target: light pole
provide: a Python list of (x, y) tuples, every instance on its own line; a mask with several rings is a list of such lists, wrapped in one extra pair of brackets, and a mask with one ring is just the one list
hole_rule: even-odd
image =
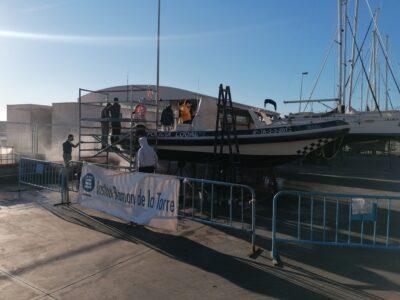
[(161, 11), (160, 13), (161, 7), (161, 0), (158, 0), (157, 21), (157, 53), (156, 82), (156, 105), (155, 122), (156, 136), (155, 147), (157, 150), (158, 142), (158, 124), (159, 104), (160, 97), (159, 92), (159, 87), (160, 67), (160, 17)]
[(301, 111), (301, 103), (302, 99), (303, 85), (304, 76), (309, 74), (307, 73), (309, 72), (302, 72), (301, 77), (300, 95), (299, 111), (300, 113)]

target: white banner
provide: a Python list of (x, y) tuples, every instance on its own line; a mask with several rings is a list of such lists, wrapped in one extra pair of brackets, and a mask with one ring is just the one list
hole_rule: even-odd
[(131, 221), (138, 224), (169, 230), (177, 230), (178, 201), (179, 193), (179, 179), (170, 176), (142, 173), (124, 173), (102, 168), (94, 165), (85, 163), (82, 169), (81, 179), (79, 193), (79, 203), (83, 206), (104, 212), (127, 221)]

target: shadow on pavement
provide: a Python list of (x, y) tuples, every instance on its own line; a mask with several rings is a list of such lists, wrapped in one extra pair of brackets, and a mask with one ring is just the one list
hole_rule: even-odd
[[(335, 297), (341, 294), (358, 298), (376, 298), (375, 296), (363, 291), (364, 287), (343, 284), (326, 278), (316, 273), (304, 270), (294, 265), (288, 265), (282, 269), (273, 267), (270, 263), (268, 251), (263, 253), (263, 263), (256, 260), (248, 259), (222, 253), (188, 238), (191, 234), (181, 235), (172, 235), (153, 231), (141, 226), (133, 226), (103, 217), (95, 216), (85, 216), (70, 208), (64, 207), (62, 208), (50, 208), (55, 214), (70, 222), (132, 242), (143, 244), (150, 248), (171, 258), (213, 274), (217, 275), (244, 289), (261, 295), (280, 298), (297, 298), (300, 294), (303, 299), (315, 299), (329, 297)], [(339, 272), (344, 276), (354, 278), (354, 272), (359, 272), (357, 278), (361, 281), (366, 282), (365, 289), (374, 288), (381, 289), (377, 286), (394, 289), (398, 287), (378, 275), (372, 273), (358, 265), (361, 261), (352, 261), (353, 267), (349, 264), (341, 271), (329, 259), (331, 252), (326, 256), (309, 253), (296, 255), (297, 248), (290, 252), (282, 252), (286, 256), (311, 265), (317, 266), (323, 270), (329, 270), (334, 273)], [(336, 260), (339, 264), (342, 255), (338, 255)], [(66, 259), (70, 253), (66, 253), (61, 256)], [(48, 259), (49, 263), (54, 261), (53, 257)], [(260, 241), (264, 244), (269, 239), (265, 239)], [(87, 252), (91, 249), (82, 249)], [(329, 263), (325, 264), (328, 259)]]

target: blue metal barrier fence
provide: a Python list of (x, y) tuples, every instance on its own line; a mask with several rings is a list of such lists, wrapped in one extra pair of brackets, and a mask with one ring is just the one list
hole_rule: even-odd
[(249, 186), (240, 184), (210, 180), (185, 177), (179, 177), (181, 184), (179, 211), (181, 217), (197, 221), (203, 223), (243, 231), (251, 234), (252, 251), (255, 252), (255, 247), (256, 229), (255, 225), (256, 215), (256, 198), (254, 189)]
[(64, 187), (66, 183), (63, 164), (35, 159), (25, 158), (21, 158), (19, 162), (19, 171), (18, 178), (19, 192), (21, 189), (21, 185), (27, 185), (42, 189), (43, 189), (61, 193), (61, 202), (64, 203), (66, 195)]
[[(19, 190), (21, 190), (21, 185), (27, 185), (38, 188), (61, 193), (61, 203), (69, 203), (69, 191), (74, 192), (78, 192), (79, 188), (79, 183), (82, 167), (82, 162), (76, 161), (70, 161), (67, 166), (61, 163), (46, 161), (37, 159), (25, 158), (21, 158), (19, 164), (19, 173), (18, 178)], [(127, 171), (127, 167), (106, 165), (102, 164), (95, 164), (98, 166), (106, 168), (112, 168), (121, 171)]]
[[(255, 206), (256, 199), (255, 192), (250, 186), (239, 184), (195, 178), (185, 177), (178, 177), (181, 183), (180, 195), (179, 212), (180, 217), (197, 221), (203, 223), (243, 231), (251, 234), (251, 242), (254, 249), (255, 247)], [(69, 191), (78, 192), (83, 162), (79, 161), (71, 161), (68, 165), (68, 171), (66, 176), (68, 183)], [(130, 167), (99, 164), (94, 164), (98, 166), (122, 172), (131, 172)]]
[[(272, 228), (272, 258), (276, 264), (278, 257), (277, 243), (283, 243), (312, 244), (322, 246), (371, 248), (400, 249), (400, 197), (392, 196), (324, 193), (294, 191), (280, 191), (273, 197)], [(278, 203), (282, 204), (278, 208)]]
[[(239, 184), (217, 181), (185, 177), (178, 177), (181, 182), (179, 196), (179, 213), (180, 217), (211, 225), (233, 229), (251, 234), (251, 241), (253, 252), (255, 251), (255, 247), (256, 229), (255, 225), (256, 211), (256, 199), (255, 192), (250, 186)], [(61, 204), (69, 204), (69, 192), (78, 192), (82, 168), (82, 162), (72, 161), (66, 167), (64, 164), (28, 158), (21, 158), (19, 168), (19, 191), (22, 184), (61, 193)], [(105, 168), (111, 168), (123, 172), (129, 171), (128, 167), (124, 167), (107, 165), (95, 164)]]

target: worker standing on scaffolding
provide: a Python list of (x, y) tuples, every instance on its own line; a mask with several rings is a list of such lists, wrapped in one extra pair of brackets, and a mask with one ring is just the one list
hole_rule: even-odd
[[(117, 142), (118, 142), (121, 132), (121, 123), (119, 120), (121, 117), (121, 112), (120, 114), (121, 107), (119, 103), (118, 104), (119, 99), (115, 96), (113, 105), (110, 108), (110, 114), (112, 119), (111, 125), (112, 129), (111, 142), (113, 144)], [(117, 121), (114, 119), (118, 119)]]
[(63, 148), (63, 159), (66, 166), (68, 166), (69, 163), (72, 159), (72, 148), (74, 148), (78, 147), (79, 143), (79, 141), (77, 144), (73, 144), (72, 141), (74, 140), (74, 136), (71, 134), (69, 134), (67, 140), (62, 144)]
[(102, 135), (101, 140), (102, 144), (102, 148), (106, 148), (108, 145), (108, 138), (110, 129), (110, 125), (109, 118), (111, 117), (110, 113), (111, 103), (107, 103), (107, 104), (103, 109), (101, 112), (101, 129)]
[(180, 107), (180, 114), (181, 122), (184, 124), (191, 124), (192, 119), (191, 110), (191, 106), (190, 102), (186, 101), (184, 101), (184, 102)]
[(137, 165), (137, 169), (139, 172), (150, 173), (154, 173), (155, 170), (158, 162), (158, 157), (154, 149), (149, 145), (146, 137), (140, 137), (139, 140), (140, 148), (137, 153), (136, 161)]

